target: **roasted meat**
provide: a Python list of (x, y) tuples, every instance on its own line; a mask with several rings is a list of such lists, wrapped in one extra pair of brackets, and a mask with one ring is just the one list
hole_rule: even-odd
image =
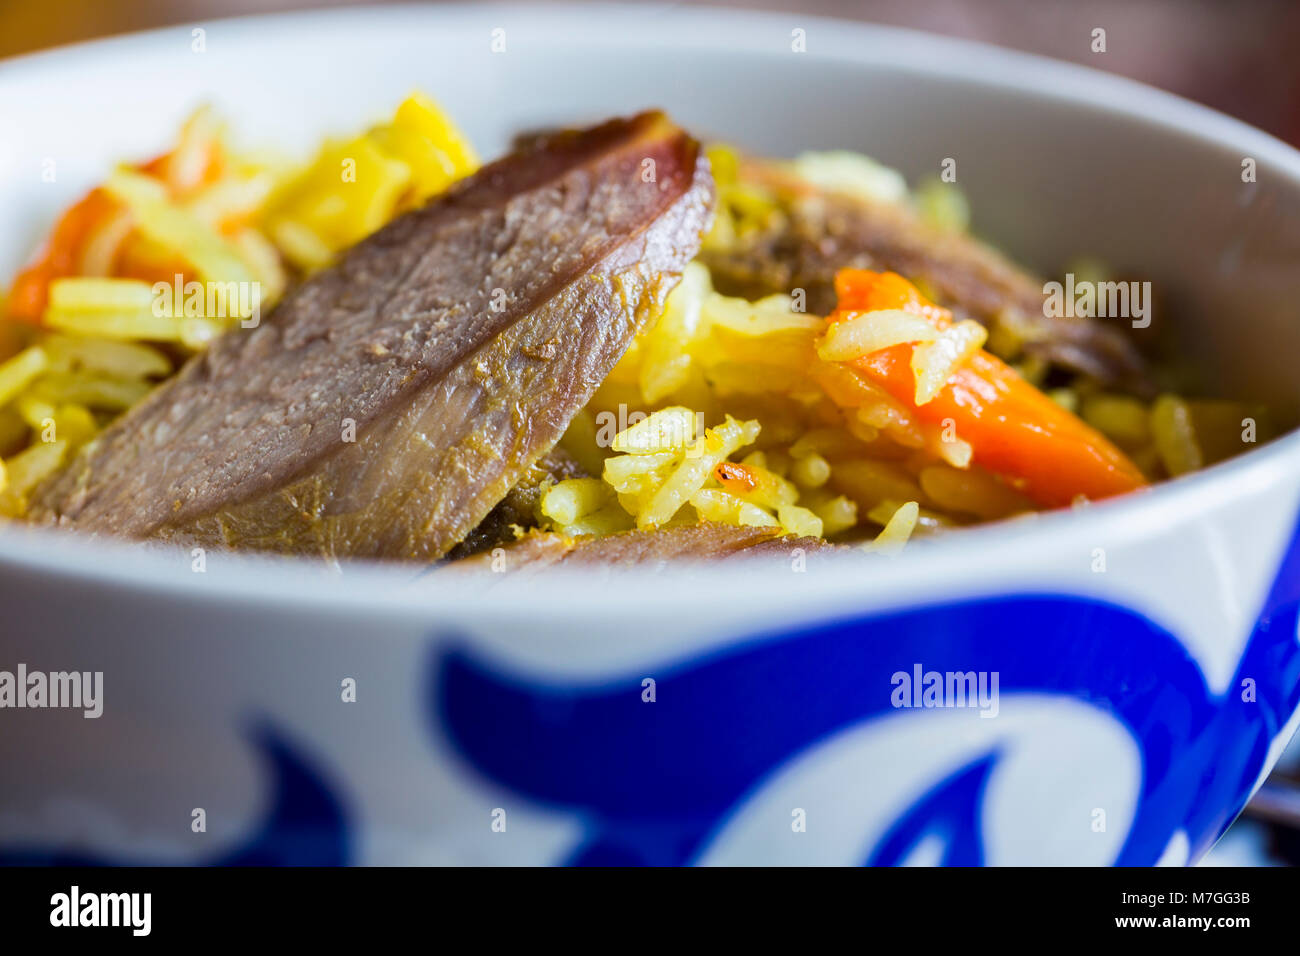
[(701, 258), (710, 269), (719, 292), (753, 299), (803, 288), (809, 313), (824, 315), (835, 309), (834, 275), (842, 267), (893, 271), (922, 284), (935, 300), (962, 318), (972, 318), (991, 328), (1001, 322), (1013, 326), (1024, 336), (1024, 350), (1070, 372), (1086, 374), (1107, 385), (1146, 395), (1151, 389), (1145, 361), (1121, 330), (1098, 319), (1044, 316), (1043, 283), (993, 249), (966, 235), (930, 227), (907, 206), (821, 190), (774, 173), (760, 165), (756, 174), (777, 199), (778, 213), (764, 226), (723, 249), (706, 249)]
[(539, 519), (538, 508), (546, 483), (587, 476), (586, 470), (558, 445), (528, 468), (506, 495), (470, 533), (447, 554), (452, 561), (515, 542), (522, 532), (537, 527)]
[(230, 332), (93, 442), (66, 470), (36, 491), (31, 518), (88, 532), (292, 553), (428, 560), (444, 555), (470, 532), (551, 447), (677, 281), (709, 223), (713, 184), (697, 143), (657, 112), (543, 138), (476, 173), (427, 205), (392, 222), (290, 293), (256, 330)]

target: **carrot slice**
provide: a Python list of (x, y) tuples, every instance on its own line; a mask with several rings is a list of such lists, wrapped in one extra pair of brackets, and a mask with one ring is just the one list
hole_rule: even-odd
[[(1137, 466), (1104, 436), (1030, 384), (1006, 364), (982, 349), (961, 366), (932, 400), (921, 406), (915, 404), (915, 377), (911, 364), (914, 345), (901, 343), (846, 363), (907, 407), (922, 421), (941, 426), (951, 423), (958, 437), (971, 444), (975, 464), (1003, 477), (1043, 507), (1058, 507), (1070, 504), (1079, 494), (1095, 500), (1131, 491), (1148, 484)], [(862, 270), (842, 270), (836, 275), (837, 309), (829, 321), (842, 321), (850, 313), (895, 308), (921, 316), (942, 330), (952, 324), (951, 314), (927, 300), (914, 285), (900, 275)]]
[[(5, 305), (5, 314), (10, 318), (39, 325), (48, 302), (48, 285), (55, 279), (76, 275), (80, 255), (94, 229), (117, 212), (121, 206), (103, 190), (96, 188), (67, 210), (55, 226), (43, 250), (15, 278)], [(123, 277), (156, 278), (171, 281), (174, 274), (183, 271), (183, 263), (175, 270), (170, 263), (160, 267), (132, 262), (127, 264)], [(220, 177), (225, 160), (215, 144), (205, 151), (199, 175), (199, 185), (210, 184)], [(163, 178), (175, 153), (174, 149), (138, 166), (140, 171)]]
[(46, 307), (49, 283), (54, 279), (74, 275), (81, 248), (93, 229), (117, 211), (117, 203), (101, 189), (95, 189), (66, 211), (56, 225), (42, 253), (15, 278), (6, 307), (7, 314), (13, 318), (38, 324)]

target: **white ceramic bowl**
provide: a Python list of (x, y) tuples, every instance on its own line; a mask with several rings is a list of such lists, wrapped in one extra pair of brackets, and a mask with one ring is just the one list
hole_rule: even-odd
[[(1200, 856), (1232, 820), (1295, 728), (1300, 692), (1297, 599), (1300, 595), (1300, 436), (1290, 435), (1233, 461), (1123, 500), (964, 533), (873, 567), (717, 569), (515, 580), (508, 572), (483, 589), (406, 569), (210, 555), (198, 574), (187, 555), (11, 527), (0, 530), (0, 670), (103, 672), (102, 717), (64, 710), (0, 709), (0, 859), (189, 862), (876, 862), (1181, 863)], [(307, 151), (323, 132), (354, 130), (418, 87), (438, 96), (490, 157), (518, 130), (664, 106), (684, 126), (774, 155), (835, 146), (862, 150), (918, 178), (953, 156), (979, 231), (1046, 272), (1085, 252), (1154, 282), (1165, 303), (1154, 320), (1229, 393), (1294, 404), (1300, 328), (1300, 153), (1229, 118), (1105, 73), (914, 33), (803, 17), (686, 9), (471, 6), (313, 13), (205, 23), (201, 54), (190, 26), (89, 44), (0, 63), (0, 275), (10, 275), (60, 209), (117, 160), (158, 151), (197, 102), (211, 100), (246, 140)], [(999, 678), (995, 707), (897, 707), (895, 675), (916, 669)], [(1258, 182), (1241, 182), (1242, 158), (1256, 160)], [(806, 53), (792, 51), (793, 30), (804, 30)]]

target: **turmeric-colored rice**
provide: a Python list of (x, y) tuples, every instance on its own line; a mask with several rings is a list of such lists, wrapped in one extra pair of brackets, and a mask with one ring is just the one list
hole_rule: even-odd
[[(261, 311), (271, 308), (295, 276), (327, 264), (333, 255), (477, 168), (478, 161), (467, 140), (432, 101), (416, 93), (401, 104), (390, 121), (353, 138), (324, 144), (313, 159), (301, 167), (234, 150), (211, 111), (200, 109), (184, 125), (174, 149), (151, 163), (116, 168), (92, 196), (111, 211), (94, 224), (76, 263), (42, 283), (43, 308), (25, 323), (0, 321), (0, 479), (0, 516), (22, 516), (27, 494), (107, 424), (175, 372), (186, 358), (231, 328), (255, 324)], [(31, 291), (20, 275), (17, 291)], [(0, 305), (0, 316), (15, 312)]]
[[(915, 407), (926, 405), (981, 346), (1014, 363), (1028, 380), (1040, 385), (1044, 367), (1019, 351), (1025, 333), (1011, 318), (990, 330), (968, 320), (940, 330), (911, 313), (888, 309), (856, 314), (828, 327), (823, 317), (806, 314), (794, 295), (775, 295), (753, 302), (715, 292), (709, 270), (698, 261), (689, 265), (660, 317), (642, 332), (560, 442), (589, 474), (545, 487), (537, 505), (540, 525), (573, 536), (706, 521), (779, 529), (787, 534), (859, 542), (871, 552), (895, 555), (910, 538), (1036, 510), (1020, 489), (974, 464), (970, 443), (918, 419), (912, 409), (841, 364), (901, 343), (914, 343)], [(36, 289), (44, 307), (25, 324), (0, 322), (0, 515), (22, 516), (28, 494), (116, 416), (131, 407), (218, 334), (256, 322), (294, 279), (328, 264), (337, 253), (478, 167), (470, 142), (433, 102), (416, 94), (400, 104), (390, 121), (349, 139), (328, 141), (301, 167), (232, 149), (215, 116), (202, 109), (185, 124), (174, 150), (151, 163), (115, 169), (97, 192), (109, 212), (95, 223), (76, 264)], [(1152, 479), (1182, 474), (1223, 456), (1225, 430), (1249, 408), (1164, 395), (1151, 404), (1079, 380), (1049, 394), (1119, 445)], [(941, 230), (965, 230), (970, 210), (954, 186), (931, 184), (910, 195), (901, 175), (854, 153), (809, 154), (777, 167), (806, 183), (879, 202), (910, 204)], [(708, 151), (719, 190), (717, 216), (704, 248), (724, 248), (780, 212), (761, 178), (745, 176), (737, 152), (717, 145)], [(34, 292), (21, 276), (14, 295)], [(251, 285), (257, 300), (238, 294)]]

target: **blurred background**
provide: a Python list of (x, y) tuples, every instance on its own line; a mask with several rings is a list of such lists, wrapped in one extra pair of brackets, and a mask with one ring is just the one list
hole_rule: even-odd
[[(1300, 34), (1300, 4), (1292, 0), (939, 0), (713, 0), (709, 5), (788, 10), (898, 25), (969, 38), (1086, 64), (1133, 77), (1219, 109), (1294, 143), (1300, 143), (1300, 59), (1293, 51)], [(364, 4), (366, 0), (0, 0), (0, 57), (104, 35), (201, 20), (263, 12)], [(1100, 55), (1090, 52), (1091, 31), (1098, 26), (1107, 30), (1107, 51)]]
[[(1228, 113), (1300, 146), (1300, 57), (1293, 51), (1300, 36), (1300, 2), (1293, 0), (987, 0), (714, 0), (710, 5), (783, 10), (902, 26), (976, 40), (1079, 63), (1141, 80)], [(246, 14), (366, 4), (361, 0), (0, 0), (0, 58), (117, 33)], [(1293, 743), (1278, 769), (1243, 816), (1202, 865), (1300, 865), (1300, 744)], [(1090, 46), (1094, 28), (1106, 30), (1106, 52), (1094, 53)]]

